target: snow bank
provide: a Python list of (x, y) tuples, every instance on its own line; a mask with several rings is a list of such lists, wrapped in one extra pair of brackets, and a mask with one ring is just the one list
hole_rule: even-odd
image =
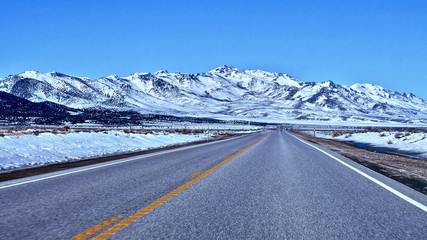
[(403, 151), (416, 152), (421, 153), (422, 157), (427, 157), (427, 133), (423, 132), (414, 133), (408, 132), (399, 132), (395, 131), (387, 132), (389, 131), (377, 132), (355, 133), (349, 133), (345, 134), (335, 137), (332, 136), (332, 132), (326, 132), (320, 131), (315, 133), (317, 137), (327, 138), (345, 141), (351, 141), (370, 144), (374, 146), (383, 147), (393, 148), (398, 149)]
[(33, 135), (13, 136), (0, 137), (0, 171), (6, 171), (11, 169), (63, 162), (72, 161), (100, 156), (157, 148), (178, 144), (187, 143), (206, 139), (207, 135), (202, 134), (198, 135), (188, 135), (175, 133), (171, 134), (164, 133), (152, 134), (128, 134), (118, 131), (110, 131), (105, 133), (90, 133), (86, 132), (63, 134), (44, 133), (37, 136)]

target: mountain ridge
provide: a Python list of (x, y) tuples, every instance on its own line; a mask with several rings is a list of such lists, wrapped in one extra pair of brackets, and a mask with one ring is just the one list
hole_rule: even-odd
[(352, 86), (340, 85), (330, 81), (319, 83), (300, 81), (285, 73), (272, 73), (259, 70), (242, 70), (224, 65), (205, 73), (188, 74), (180, 73), (170, 73), (166, 70), (161, 70), (154, 73), (136, 73), (123, 77), (112, 75), (95, 79), (73, 76), (56, 72), (42, 73), (35, 71), (29, 71), (0, 78), (0, 90), (35, 102), (49, 101), (78, 109), (93, 108), (113, 110), (133, 111), (145, 113), (223, 118), (230, 118), (288, 120), (320, 120), (344, 122), (348, 121), (395, 122), (427, 122), (427, 103), (422, 99), (412, 94), (402, 94), (373, 84), (353, 84)]

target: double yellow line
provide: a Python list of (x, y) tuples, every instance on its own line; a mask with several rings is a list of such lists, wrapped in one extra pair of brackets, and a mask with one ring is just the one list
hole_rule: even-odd
[[(149, 212), (158, 207), (173, 197), (189, 187), (214, 171), (234, 158), (258, 143), (265, 139), (268, 135), (243, 149), (241, 149), (234, 155), (225, 157), (225, 160), (205, 172), (200, 171), (192, 175), (193, 179), (171, 192), (144, 208), (135, 213), (129, 217), (124, 219), (92, 239), (96, 240), (105, 239), (113, 235), (145, 215)], [(71, 240), (82, 240), (87, 238), (95, 234), (99, 231), (108, 226), (121, 219), (122, 217), (120, 214), (107, 220), (71, 238)]]

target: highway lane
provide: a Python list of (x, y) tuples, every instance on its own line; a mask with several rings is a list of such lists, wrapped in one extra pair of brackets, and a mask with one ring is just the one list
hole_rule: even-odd
[(103, 229), (113, 229), (160, 198), (198, 177), (189, 177), (195, 173), (211, 169), (223, 161), (225, 156), (234, 156), (212, 172), (199, 174), (200, 179), (145, 215), (137, 217), (116, 233), (108, 230), (98, 235), (117, 239), (280, 239), (424, 239), (427, 234), (427, 212), (405, 200), (357, 172), (349, 167), (353, 167), (424, 206), (427, 202), (426, 196), (407, 187), (326, 150), (329, 154), (348, 165), (344, 165), (335, 159), (302, 142), (285, 132), (275, 131), (263, 140), (264, 134), (255, 134), (231, 140), (145, 158), (138, 160), (3, 189), (0, 189), (0, 237), (7, 239), (64, 239), (72, 237), (112, 217), (121, 215), (120, 219)]

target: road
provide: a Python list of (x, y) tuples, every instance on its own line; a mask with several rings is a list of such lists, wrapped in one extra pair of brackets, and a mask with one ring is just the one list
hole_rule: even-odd
[(427, 196), (420, 193), (334, 153), (298, 139), (283, 130), (266, 133), (258, 133), (227, 140), (151, 154), (0, 183), (0, 239), (171, 239), (427, 239)]

